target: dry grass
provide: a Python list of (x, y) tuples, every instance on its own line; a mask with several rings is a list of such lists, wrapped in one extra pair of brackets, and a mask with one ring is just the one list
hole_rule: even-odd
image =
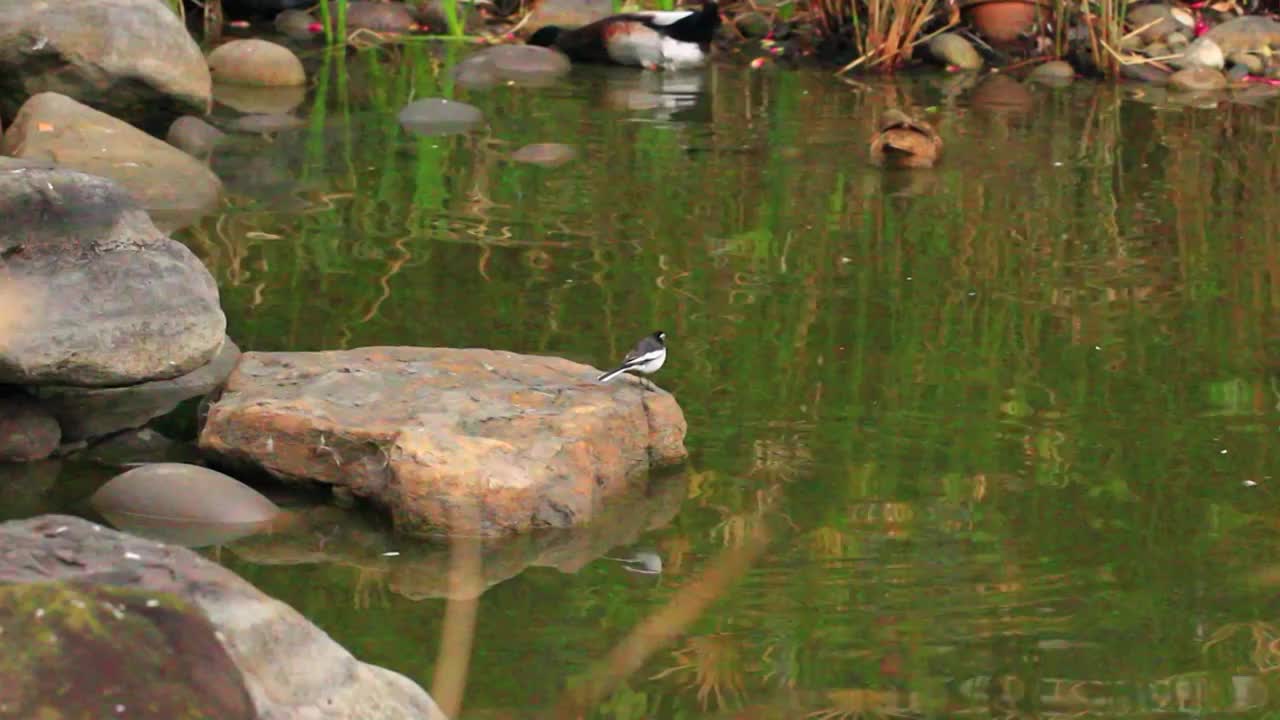
[(847, 43), (855, 49), (856, 58), (841, 69), (841, 74), (856, 69), (892, 72), (909, 60), (914, 48), (933, 35), (923, 32), (930, 21), (945, 11), (949, 17), (944, 30), (958, 22), (958, 10), (951, 0), (811, 0), (810, 11), (818, 32), (828, 42)]

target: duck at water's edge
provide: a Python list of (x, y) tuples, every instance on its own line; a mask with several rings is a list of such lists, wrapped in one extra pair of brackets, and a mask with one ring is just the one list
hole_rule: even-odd
[(527, 44), (559, 49), (573, 61), (607, 63), (655, 69), (676, 69), (696, 67), (705, 64), (714, 34), (721, 21), (717, 3), (709, 0), (700, 10), (639, 12), (611, 16), (575, 29), (545, 26), (528, 38)]
[(870, 159), (875, 165), (902, 168), (929, 168), (934, 166), (942, 150), (943, 143), (941, 138), (931, 125), (921, 120), (913, 119), (900, 110), (892, 109), (885, 112), (881, 119), (880, 130), (873, 136), (870, 147)]

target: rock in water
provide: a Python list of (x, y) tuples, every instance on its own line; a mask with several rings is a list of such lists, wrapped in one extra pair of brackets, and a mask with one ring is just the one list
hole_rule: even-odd
[(429, 136), (465, 133), (483, 123), (483, 114), (479, 109), (466, 103), (440, 98), (427, 98), (408, 104), (398, 115), (399, 122), (406, 131), (419, 135)]
[(153, 419), (172, 412), (182, 401), (206, 395), (222, 385), (239, 359), (240, 349), (228, 338), (213, 359), (207, 364), (178, 378), (138, 383), (120, 387), (90, 388), (59, 385), (42, 385), (28, 390), (40, 400), (45, 410), (53, 415), (61, 425), (64, 442), (96, 439), (127, 429), (139, 428)]
[[(417, 20), (410, 8), (400, 2), (386, 2), (367, 0), (345, 0), (347, 5), (346, 24), (348, 32), (358, 29), (365, 29), (380, 33), (397, 34), (409, 33), (416, 28)], [(330, 2), (330, 17), (335, 19), (338, 17), (336, 3)]]
[(241, 39), (228, 42), (218, 47), (209, 55), (208, 62), (209, 70), (215, 82), (227, 84), (261, 87), (298, 86), (306, 83), (306, 74), (301, 62), (293, 52), (284, 46), (258, 39)]
[(965, 70), (980, 70), (983, 66), (983, 60), (971, 43), (963, 37), (954, 33), (943, 33), (931, 39), (928, 44), (929, 52), (938, 62)]
[(1183, 26), (1173, 14), (1169, 6), (1161, 3), (1150, 3), (1133, 6), (1126, 14), (1126, 23), (1130, 31), (1142, 29), (1136, 36), (1146, 43), (1151, 43), (1162, 39), (1171, 33), (1181, 30)]
[(141, 466), (117, 476), (101, 487), (91, 498), (91, 505), (118, 528), (160, 540), (195, 547), (213, 544), (222, 544), (265, 528), (280, 511), (272, 501), (246, 485), (222, 473), (199, 466), (179, 463), (155, 463)]
[(170, 127), (166, 136), (166, 142), (194, 157), (206, 159), (218, 142), (225, 137), (225, 133), (209, 124), (201, 118), (193, 116), (183, 116), (174, 121)]
[(199, 48), (177, 17), (164, 3), (153, 0), (59, 0), (48, 2), (25, 0), (0, 0), (0, 116), (12, 117), (27, 97), (51, 90), (71, 96), (122, 119), (146, 125), (154, 118), (167, 122), (184, 113), (204, 114), (210, 107), (210, 77)]
[(504, 83), (528, 86), (544, 86), (567, 74), (570, 69), (570, 62), (565, 54), (543, 47), (524, 45), (500, 45), (475, 52), (453, 67), (450, 73), (463, 87), (482, 88)]
[(56, 419), (33, 399), (20, 391), (0, 388), (0, 463), (11, 462), (28, 462), (48, 458), (57, 448), (61, 438), (60, 428)]
[[(443, 714), (424, 691), (402, 675), (360, 662), (290, 607), (267, 596), (230, 571), (192, 551), (127, 535), (69, 516), (47, 515), (0, 525), (0, 582), (24, 587), (51, 581), (74, 583), (77, 590), (108, 585), (121, 592), (140, 593), (143, 598), (168, 602), (167, 593), (193, 605), (208, 619), (236, 669), (257, 713), (246, 716), (219, 713), (163, 714), (154, 717), (259, 718), (263, 720), (294, 718), (323, 718), (327, 720), (444, 720)], [(171, 657), (171, 672), (191, 666), (207, 668), (216, 679), (219, 666), (192, 645), (190, 664), (180, 657)], [(165, 667), (146, 674), (152, 684), (136, 698), (140, 706), (162, 690)], [(131, 668), (134, 658), (125, 666), (94, 666), (97, 676), (103, 667)], [(0, 690), (6, 690), (7, 673), (0, 675)], [(147, 717), (122, 711), (117, 717)], [(0, 643), (0, 654), (14, 643)], [(147, 648), (132, 645), (127, 647), (139, 653)], [(29, 612), (23, 619), (34, 628)], [(52, 676), (62, 682), (68, 679), (61, 674)], [(114, 717), (100, 714), (73, 717)]]
[(35, 582), (27, 584), (0, 584), (0, 663), (6, 672), (0, 678), (0, 716), (7, 718), (97, 718), (114, 717), (161, 718), (195, 717), (243, 720), (258, 719), (241, 674), (220, 642), (210, 621), (192, 604), (173, 595), (105, 585), (83, 587), (67, 583)]
[(1037, 66), (1028, 76), (1028, 81), (1048, 85), (1065, 85), (1074, 81), (1075, 73), (1071, 65), (1063, 61), (1057, 60), (1043, 63)]
[[(386, 347), (314, 353), (246, 353), (211, 409), (200, 435), (200, 447), (233, 462), (248, 463), (283, 479), (310, 480), (347, 488), (390, 509), (398, 531), (424, 535), (453, 532), (496, 535), (548, 526), (563, 527), (589, 522), (601, 504), (635, 486), (644, 471), (684, 460), (685, 419), (674, 399), (663, 391), (642, 392), (637, 380), (602, 385), (593, 381), (599, 371), (564, 359), (476, 349)], [(474, 502), (480, 516), (478, 528), (469, 515), (456, 512)]]
[(0, 152), (19, 158), (57, 162), (59, 166), (114, 180), (151, 214), (155, 223), (168, 231), (186, 225), (217, 207), (221, 194), (221, 182), (205, 165), (182, 151), (123, 122), (60, 94), (49, 92), (34, 96), (24, 104), (0, 143)]
[(561, 166), (576, 158), (576, 152), (572, 146), (556, 143), (537, 143), (524, 146), (512, 153), (511, 159), (516, 162), (552, 168)]
[(0, 256), (4, 257), (6, 291), (18, 290), (2, 310), (13, 314), (9, 330), (0, 340), (0, 384), (59, 384), (92, 387), (124, 385), (177, 377), (207, 364), (223, 345), (226, 320), (220, 308), (216, 284), (204, 265), (185, 246), (162, 235), (123, 190), (110, 181), (65, 169), (27, 169), (0, 173)]
[(1207, 68), (1190, 68), (1175, 72), (1168, 78), (1168, 85), (1179, 90), (1195, 92), (1221, 90), (1227, 87), (1226, 77), (1219, 71)]
[(1225, 57), (1222, 49), (1212, 40), (1207, 37), (1201, 37), (1187, 46), (1180, 57), (1169, 61), (1175, 66), (1181, 68), (1206, 68), (1216, 70), (1222, 70), (1225, 66)]
[(525, 24), (525, 31), (531, 33), (546, 25), (555, 25), (565, 27), (573, 27), (585, 25), (608, 16), (615, 12), (613, 4), (610, 0), (543, 0), (535, 4), (528, 20)]
[(1273, 50), (1280, 49), (1280, 21), (1260, 15), (1249, 15), (1232, 19), (1215, 26), (1203, 36), (1218, 45), (1224, 53), (1247, 52), (1255, 52), (1269, 56)]

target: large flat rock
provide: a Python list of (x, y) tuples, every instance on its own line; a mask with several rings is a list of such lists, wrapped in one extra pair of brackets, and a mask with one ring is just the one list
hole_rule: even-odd
[(199, 47), (173, 11), (161, 0), (0, 0), (0, 116), (11, 117), (27, 97), (49, 90), (64, 93), (130, 122), (158, 121), (188, 112), (203, 114), (210, 106), (211, 78)]
[(0, 169), (0, 299), (0, 383), (94, 387), (118, 386), (178, 377), (208, 364), (223, 346), (226, 325), (214, 279), (190, 250), (161, 233), (120, 187), (105, 179), (63, 169)]
[[(230, 571), (189, 550), (124, 534), (69, 516), (48, 515), (0, 524), (0, 586), (32, 587), (33, 583), (71, 584), (88, 598), (94, 598), (95, 587), (110, 586), (112, 594), (141, 598), (141, 608), (116, 607), (121, 615), (147, 610), (147, 598), (157, 598), (156, 611), (142, 619), (158, 616), (160, 608), (173, 607), (170, 597), (195, 607), (211, 624), (216, 638), (239, 672), (259, 720), (293, 720), (311, 718), (331, 720), (443, 720), (443, 715), (425, 691), (402, 675), (358, 661), (315, 626), (285, 604), (268, 597)], [(146, 715), (146, 703), (160, 697), (144, 687), (134, 702), (124, 697), (113, 698), (128, 711), (73, 717), (242, 717), (231, 713)], [(168, 651), (163, 638), (134, 648), (141, 658)], [(222, 684), (216, 697), (234, 700), (234, 689)], [(199, 648), (203, 656), (214, 657), (217, 650), (206, 643)], [(198, 648), (188, 643), (182, 654), (195, 653)], [(180, 669), (199, 659), (193, 655)], [(6, 617), (0, 605), (0, 623)], [(169, 678), (154, 674), (155, 681)]]
[(342, 487), (389, 509), (398, 531), (419, 535), (458, 534), (500, 535), (540, 527), (568, 527), (590, 521), (608, 499), (628, 491), (650, 470), (684, 461), (685, 418), (673, 397), (664, 391), (644, 391), (639, 382), (629, 377), (604, 386), (593, 381), (599, 370), (563, 359), (480, 349), (374, 347), (343, 351), (304, 353), (245, 353), (209, 412), (199, 445), (233, 463), (252, 465), (282, 479), (315, 481)]

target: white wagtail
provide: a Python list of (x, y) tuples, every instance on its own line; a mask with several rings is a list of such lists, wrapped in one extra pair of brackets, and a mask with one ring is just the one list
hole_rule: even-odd
[(668, 354), (665, 346), (666, 332), (659, 330), (641, 339), (632, 350), (626, 354), (621, 365), (614, 369), (599, 376), (598, 382), (605, 383), (625, 372), (638, 373), (644, 375), (652, 374), (662, 367)]

